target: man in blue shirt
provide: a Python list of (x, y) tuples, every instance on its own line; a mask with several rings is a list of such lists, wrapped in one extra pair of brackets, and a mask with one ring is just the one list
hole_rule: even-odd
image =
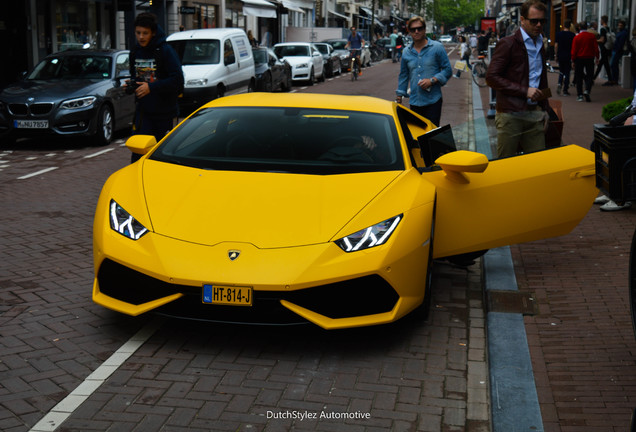
[(358, 64), (358, 71), (361, 71), (361, 66), (360, 59), (361, 49), (364, 44), (364, 40), (361, 34), (357, 33), (356, 28), (354, 27), (350, 27), (351, 33), (348, 38), (348, 41), (345, 48), (351, 48), (351, 55), (356, 57), (356, 61)]
[(399, 76), (396, 102), (402, 103), (403, 97), (410, 97), (410, 109), (429, 120), (438, 127), (440, 123), (442, 104), (442, 96), (441, 87), (452, 77), (452, 68), (446, 52), (441, 43), (427, 38), (425, 31), (426, 27), (424, 19), (420, 15), (410, 19), (407, 23), (407, 29), (412, 36), (413, 42), (403, 51)]

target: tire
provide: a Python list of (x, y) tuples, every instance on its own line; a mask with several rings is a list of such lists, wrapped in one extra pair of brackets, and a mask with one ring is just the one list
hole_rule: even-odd
[(485, 64), (482, 60), (482, 62), (478, 62), (473, 65), (473, 69), (471, 73), (474, 82), (480, 87), (486, 87), (486, 75), (487, 69)]
[(327, 62), (324, 66), (323, 64), (323, 76), (326, 76), (326, 78), (332, 78), (334, 75), (333, 67), (328, 63)]
[(102, 146), (108, 145), (111, 141), (113, 136), (114, 130), (114, 119), (113, 112), (110, 106), (104, 103), (100, 109), (96, 118), (96, 129), (95, 138), (97, 145)]
[(323, 70), (319, 78), (318, 77), (318, 82), (325, 82), (326, 79), (325, 74), (325, 70), (323, 67)]
[(281, 89), (283, 92), (287, 92), (290, 91), (292, 86), (291, 72), (290, 70), (288, 74), (287, 72), (285, 79), (282, 81), (281, 82)]
[(256, 91), (256, 83), (254, 79), (252, 79), (248, 85), (247, 92), (247, 93), (251, 93)]
[(314, 84), (315, 78), (313, 66), (310, 72), (310, 76), (308, 81), (308, 85), (311, 86), (315, 85)]
[(342, 73), (342, 69), (340, 61), (338, 61), (337, 64), (336, 74), (339, 75)]
[(217, 98), (221, 98), (224, 97), (225, 93), (225, 88), (221, 85), (220, 84), (217, 88)]
[(263, 91), (266, 92), (272, 92), (273, 90), (273, 79), (271, 73), (268, 72), (263, 81)]
[(435, 225), (435, 205), (434, 207), (432, 217), (432, 223), (429, 241), (429, 251), (427, 263), (427, 270), (425, 284), (424, 298), (416, 313), (419, 320), (424, 321), (428, 320), (432, 303), (432, 279), (434, 262), (433, 261), (433, 245)]

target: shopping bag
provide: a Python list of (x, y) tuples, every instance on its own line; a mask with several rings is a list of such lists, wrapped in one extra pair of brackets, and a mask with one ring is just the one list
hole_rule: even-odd
[(466, 62), (461, 60), (457, 60), (454, 65), (454, 68), (461, 71), (468, 71), (468, 68)]

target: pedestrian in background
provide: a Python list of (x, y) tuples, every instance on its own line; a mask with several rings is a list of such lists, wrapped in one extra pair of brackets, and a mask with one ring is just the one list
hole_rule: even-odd
[[(179, 58), (173, 48), (167, 43), (164, 31), (158, 26), (156, 16), (151, 13), (144, 12), (139, 14), (134, 21), (135, 34), (137, 43), (130, 53), (130, 71), (131, 77), (128, 85), (134, 91), (136, 98), (136, 110), (134, 128), (135, 134), (152, 135), (158, 142), (172, 129), (174, 120), (178, 115), (177, 99), (183, 88), (184, 78)], [(131, 161), (135, 162), (141, 156), (133, 153)]]
[[(472, 67), (470, 63), (470, 49), (466, 40), (465, 36), (459, 36), (460, 43), (459, 52), (460, 60), (465, 62), (466, 65), (469, 70), (472, 71)], [(456, 78), (460, 78), (462, 70), (457, 69), (455, 76)]]
[(571, 56), (572, 42), (576, 34), (570, 31), (571, 19), (564, 20), (563, 30), (557, 33), (555, 37), (555, 46), (556, 56), (559, 67), (559, 73), (557, 89), (556, 91), (558, 95), (569, 95), (569, 89), (571, 69)]
[(608, 20), (608, 15), (601, 16), (601, 26), (597, 40), (600, 53), (600, 60), (593, 78), (596, 79), (603, 68), (605, 68), (605, 72), (607, 76), (607, 82), (602, 85), (604, 86), (610, 86), (615, 82), (612, 78), (610, 65), (611, 51), (613, 47), (613, 42), (609, 41), (608, 37), (610, 30), (607, 24)]
[[(616, 33), (614, 45), (612, 51), (612, 56), (610, 61), (612, 78), (613, 80), (611, 84), (614, 85), (618, 84), (619, 72), (619, 64), (622, 57), (624, 53), (625, 44), (628, 39), (628, 33), (625, 27), (626, 25), (625, 20), (619, 20)], [(624, 79), (628, 79), (625, 76)]]
[(586, 21), (579, 22), (580, 31), (573, 39), (571, 51), (572, 63), (575, 70), (575, 80), (577, 91), (577, 101), (580, 102), (584, 100), (587, 102), (591, 101), (590, 93), (593, 81), (594, 67), (594, 61), (598, 62), (599, 54), (598, 44), (595, 35), (587, 31), (588, 27)]
[(391, 52), (392, 62), (395, 63), (397, 62), (397, 50), (396, 50), (398, 35), (398, 29), (394, 28), (392, 33), (390, 36), (390, 42)]
[(520, 27), (512, 34), (501, 39), (497, 44), (487, 71), (486, 80), (489, 86), (495, 90), (497, 95), (495, 123), (497, 128), (497, 154), (499, 158), (517, 155), (519, 146), (526, 153), (545, 149), (545, 132), (548, 122), (547, 110), (548, 106), (547, 94), (548, 84), (542, 33), (546, 20), (546, 5), (540, 0), (528, 0), (521, 5)]
[(441, 87), (446, 84), (452, 75), (452, 69), (448, 56), (442, 43), (427, 38), (425, 20), (419, 16), (414, 16), (407, 23), (407, 29), (412, 38), (412, 43), (403, 51), (399, 76), (396, 102), (401, 103), (404, 97), (410, 97), (410, 109), (431, 121), (434, 125), (439, 126), (441, 118), (441, 111), (443, 102)]

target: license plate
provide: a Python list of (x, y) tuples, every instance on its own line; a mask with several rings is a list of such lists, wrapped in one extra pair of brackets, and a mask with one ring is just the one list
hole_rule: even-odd
[(40, 129), (46, 129), (50, 126), (48, 120), (14, 120), (14, 127), (17, 128)]
[(224, 305), (247, 306), (251, 306), (252, 304), (253, 292), (252, 287), (236, 286), (203, 285), (203, 290), (202, 303)]

